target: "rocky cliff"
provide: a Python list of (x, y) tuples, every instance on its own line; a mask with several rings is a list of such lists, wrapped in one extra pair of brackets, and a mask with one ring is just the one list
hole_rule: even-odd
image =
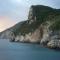
[(46, 46), (50, 48), (60, 48), (60, 9), (56, 9), (46, 6), (38, 5), (35, 5), (31, 6), (29, 11), (28, 18), (26, 21), (21, 22), (10, 28), (0, 33), (0, 38), (7, 38), (11, 40), (9, 41), (16, 41), (23, 42), (36, 43), (40, 43), (42, 45)]

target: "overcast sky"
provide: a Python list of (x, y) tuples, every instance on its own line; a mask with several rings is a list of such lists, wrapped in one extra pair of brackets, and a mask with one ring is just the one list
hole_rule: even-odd
[(60, 8), (60, 0), (0, 0), (0, 31), (4, 30), (5, 29), (10, 27), (16, 23), (24, 20), (27, 20), (28, 14), (29, 9), (31, 5), (44, 5), (49, 6), (55, 8)]

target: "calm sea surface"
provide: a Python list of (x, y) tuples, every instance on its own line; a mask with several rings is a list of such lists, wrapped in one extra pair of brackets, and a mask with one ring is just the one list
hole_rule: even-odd
[(60, 51), (57, 51), (46, 48), (41, 47), (40, 45), (34, 44), (18, 43), (14, 43), (10, 42), (9, 41), (4, 39), (0, 39), (0, 60), (60, 60)]

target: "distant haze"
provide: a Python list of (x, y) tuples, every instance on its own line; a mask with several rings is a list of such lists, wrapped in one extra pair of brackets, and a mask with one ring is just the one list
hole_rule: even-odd
[(18, 22), (26, 20), (28, 16), (29, 9), (31, 5), (44, 5), (48, 6), (59, 9), (60, 7), (60, 0), (0, 0), (0, 32), (12, 26)]

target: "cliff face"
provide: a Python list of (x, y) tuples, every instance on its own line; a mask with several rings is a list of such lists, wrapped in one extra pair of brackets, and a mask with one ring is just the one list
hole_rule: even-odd
[(15, 39), (15, 41), (28, 42), (35, 43), (39, 43), (40, 41), (40, 31), (41, 30), (37, 29), (35, 31), (31, 33), (30, 31), (28, 34), (22, 35), (18, 35)]
[(52, 48), (53, 47), (54, 48), (59, 47), (60, 49), (60, 37), (57, 36), (60, 36), (60, 10), (58, 9), (54, 9), (46, 6), (38, 5), (34, 5), (36, 6), (31, 6), (30, 10), (29, 11), (28, 20), (21, 22), (17, 24), (9, 29), (5, 31), (0, 33), (0, 38), (9, 38), (11, 42), (12, 41), (27, 42), (35, 43), (39, 43), (45, 46)]

